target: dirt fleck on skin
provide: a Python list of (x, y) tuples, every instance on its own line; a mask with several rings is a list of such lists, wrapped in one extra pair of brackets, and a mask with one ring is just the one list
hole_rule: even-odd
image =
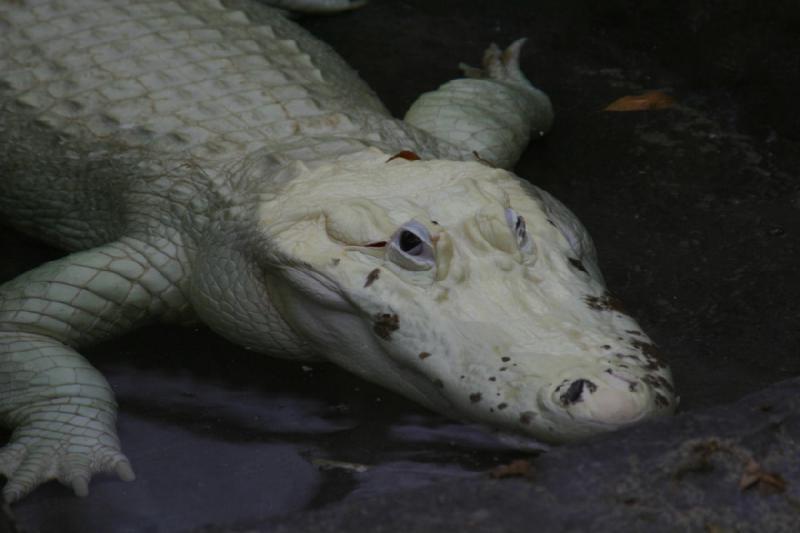
[(659, 369), (658, 363), (652, 359), (648, 359), (646, 364), (645, 364), (643, 368), (649, 371), (655, 371)]
[(370, 272), (367, 277), (364, 285), (364, 289), (370, 286), (378, 279), (379, 279), (380, 273), (380, 268), (376, 268)]
[(483, 164), (492, 168), (496, 168), (495, 165), (481, 157), (478, 152), (473, 150), (472, 154), (477, 161)]
[(398, 314), (380, 313), (375, 315), (375, 321), (373, 327), (374, 332), (380, 337), (386, 340), (390, 340), (391, 333), (399, 329), (399, 319)]
[(419, 353), (419, 357), (422, 361), (423, 360), (431, 356), (431, 353), (422, 351), (424, 352), (422, 352)]
[(525, 425), (529, 425), (532, 421), (535, 416), (535, 413), (531, 412), (523, 412), (522, 414), (521, 412), (519, 419), (521, 423)]
[(665, 378), (662, 376), (658, 376), (658, 381), (662, 386), (665, 389), (672, 393), (675, 393), (674, 388), (672, 384)]
[(596, 310), (616, 311), (623, 314), (627, 314), (620, 300), (612, 295), (608, 292), (607, 292), (600, 296), (586, 296), (584, 299), (587, 304), (591, 309)]
[(642, 381), (643, 381), (655, 389), (659, 389), (661, 388), (661, 384), (656, 376), (650, 374), (643, 376)]
[(663, 356), (655, 345), (651, 343), (636, 340), (631, 343), (632, 347), (641, 351), (646, 357), (651, 365), (657, 368), (664, 368), (667, 366), (663, 361)]
[(478, 392), (474, 393), (471, 393), (469, 397), (471, 402), (474, 403), (480, 402), (482, 398), (482, 394)]

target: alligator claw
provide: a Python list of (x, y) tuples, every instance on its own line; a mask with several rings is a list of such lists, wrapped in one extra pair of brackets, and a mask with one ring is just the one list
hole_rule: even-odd
[(529, 87), (533, 87), (520, 68), (519, 61), (521, 50), (527, 39), (522, 38), (515, 41), (503, 51), (493, 42), (484, 53), (481, 68), (471, 66), (461, 63), (459, 67), (467, 78), (482, 78), (508, 82)]
[(135, 476), (128, 459), (121, 453), (116, 436), (111, 439), (105, 438), (96, 438), (81, 434), (61, 433), (51, 427), (33, 424), (19, 427), (12, 437), (12, 441), (0, 450), (0, 473), (8, 480), (2, 492), (5, 503), (12, 503), (25, 496), (42, 483), (54, 479), (71, 488), (78, 497), (86, 497), (89, 492), (89, 483), (92, 475), (103, 472), (114, 473), (123, 481), (133, 480)]

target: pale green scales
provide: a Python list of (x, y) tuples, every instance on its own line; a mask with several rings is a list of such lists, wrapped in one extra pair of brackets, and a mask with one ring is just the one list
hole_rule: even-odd
[[(672, 411), (676, 403), (669, 371), (644, 333), (605, 290), (588, 235), (572, 214), (552, 197), (507, 172), (530, 139), (547, 131), (553, 115), (548, 97), (530, 85), (516, 65), (521, 41), (503, 52), (492, 46), (484, 57), (484, 67), (419, 98), (403, 121), (391, 117), (377, 98), (331, 50), (275, 11), (250, 1), (0, 0), (0, 211), (7, 222), (54, 245), (78, 252), (33, 270), (0, 287), (0, 420), (15, 430), (0, 454), (0, 472), (8, 478), (4, 498), (14, 501), (48, 479), (57, 479), (85, 495), (92, 473), (115, 470), (123, 480), (134, 476), (115, 433), (115, 399), (105, 379), (76, 351), (81, 346), (126, 332), (148, 321), (203, 322), (240, 345), (278, 357), (326, 359), (448, 415), (555, 442), (574, 439)], [(315, 0), (288, 4), (344, 9), (353, 5)]]

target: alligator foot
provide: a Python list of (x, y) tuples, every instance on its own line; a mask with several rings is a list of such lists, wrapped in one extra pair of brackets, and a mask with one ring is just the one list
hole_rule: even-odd
[(89, 421), (83, 414), (74, 413), (74, 408), (72, 413), (64, 410), (51, 416), (31, 417), (36, 419), (16, 428), (8, 445), (0, 449), (0, 473), (8, 479), (3, 491), (3, 498), (8, 504), (18, 500), (46, 481), (57, 479), (63, 484), (72, 488), (76, 495), (82, 497), (88, 495), (88, 485), (92, 475), (101, 472), (115, 473), (121, 480), (128, 481), (135, 479), (135, 475), (127, 458), (121, 453), (116, 433), (103, 423), (106, 413), (95, 412)]

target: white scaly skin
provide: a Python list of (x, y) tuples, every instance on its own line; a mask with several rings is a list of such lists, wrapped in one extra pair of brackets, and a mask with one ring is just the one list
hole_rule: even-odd
[[(76, 253), (33, 270), (0, 287), (0, 421), (14, 429), (10, 442), (0, 451), (0, 472), (8, 478), (2, 495), (13, 502), (47, 480), (58, 479), (83, 496), (93, 473), (112, 470), (125, 480), (134, 476), (116, 437), (114, 397), (106, 381), (77, 351), (81, 346), (125, 332), (151, 320), (201, 321), (248, 348), (281, 357), (327, 359), (443, 413), (554, 442), (572, 440), (674, 410), (670, 371), (656, 359), (652, 343), (606, 292), (588, 235), (572, 214), (553, 198), (499, 167), (511, 167), (531, 135), (545, 132), (553, 118), (549, 100), (523, 77), (517, 65), (520, 42), (503, 52), (490, 47), (482, 70), (466, 69), (473, 79), (456, 80), (418, 99), (404, 122), (391, 118), (376, 97), (331, 50), (271, 10), (246, 0), (114, 0), (0, 0), (0, 211), (15, 227)], [(423, 160), (388, 159), (405, 149), (417, 153)], [(300, 2), (346, 10), (354, 3)]]

